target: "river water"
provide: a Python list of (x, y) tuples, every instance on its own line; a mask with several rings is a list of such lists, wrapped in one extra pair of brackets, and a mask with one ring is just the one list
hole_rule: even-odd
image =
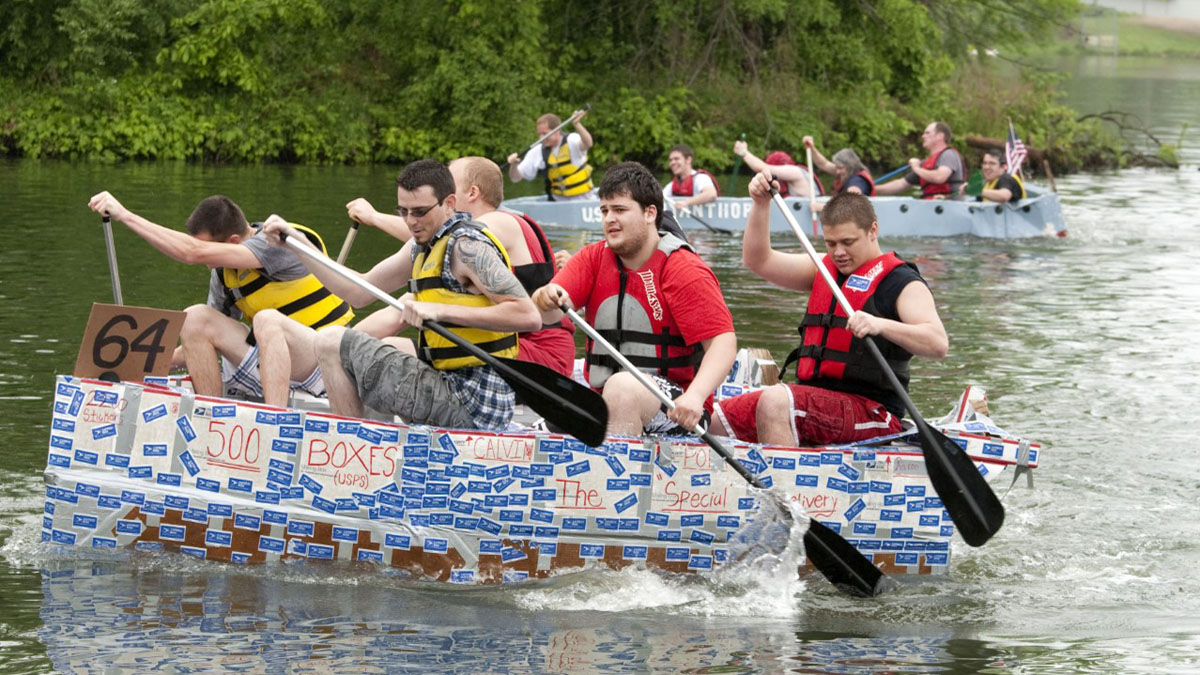
[[(1005, 499), (1009, 517), (1001, 533), (980, 550), (957, 543), (949, 577), (906, 581), (898, 591), (870, 600), (847, 598), (821, 580), (755, 579), (728, 585), (663, 578), (649, 573), (584, 573), (529, 587), (468, 590), (418, 585), (354, 568), (303, 564), (236, 568), (172, 556), (94, 557), (53, 554), (38, 543), (53, 374), (71, 370), (90, 303), (111, 301), (101, 230), (84, 203), (93, 192), (109, 188), (130, 207), (157, 222), (180, 226), (195, 201), (215, 191), (233, 195), (256, 220), (273, 211), (318, 228), (336, 250), (347, 225), (342, 204), (359, 195), (390, 205), (395, 168), (211, 167), (181, 164), (97, 164), (0, 160), (0, 439), (0, 672), (190, 672), (233, 669), (248, 672), (825, 672), (1178, 671), (1200, 669), (1200, 530), (1196, 515), (1200, 467), (1190, 421), (1200, 356), (1191, 328), (1200, 298), (1198, 153), (1185, 141), (1183, 170), (1071, 176), (1058, 180), (1070, 234), (1064, 239), (997, 241), (964, 238), (884, 240), (884, 244), (920, 265), (932, 287), (951, 339), (951, 355), (941, 363), (915, 362), (913, 397), (927, 416), (942, 415), (968, 382), (987, 387), (994, 417), (1002, 426), (1046, 445), (1032, 491), (1019, 484)], [(1083, 109), (1133, 108), (1152, 95), (1149, 120), (1159, 131), (1178, 133), (1200, 102), (1200, 78), (1160, 64), (1082, 62), (1071, 91)], [(743, 344), (769, 347), (780, 360), (791, 345), (802, 300), (763, 284), (739, 267), (740, 240), (702, 233), (695, 241), (722, 281)], [(169, 262), (120, 226), (116, 238), (126, 303), (177, 308), (203, 300), (206, 271)], [(364, 269), (394, 248), (378, 231), (362, 232), (349, 263)], [(575, 248), (595, 234), (550, 228), (555, 244)]]

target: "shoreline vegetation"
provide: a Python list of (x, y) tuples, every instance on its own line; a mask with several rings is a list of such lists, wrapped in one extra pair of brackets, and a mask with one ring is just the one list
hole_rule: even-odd
[(1009, 118), (1026, 145), (1044, 154), (1057, 174), (1138, 164), (1138, 157), (1104, 118), (1082, 116), (1060, 102), (1060, 76), (977, 52), (1022, 55), (1044, 48), (1080, 20), (1077, 0), (814, 0), (802, 4), (786, 0), (651, 0), (635, 4), (617, 0), (523, 0), (516, 2), (413, 0), (403, 3), (348, 0), (27, 0), (0, 5), (0, 153), (15, 156), (100, 160), (155, 159), (249, 163), (401, 163), (428, 156), (446, 159), (469, 154), (500, 158), (531, 143), (535, 118), (548, 110), (565, 117), (588, 102), (593, 108), (585, 122), (597, 141), (591, 159), (599, 168), (630, 158), (661, 169), (668, 147), (684, 141), (696, 149), (697, 164), (719, 172), (734, 168), (733, 141), (744, 132), (754, 152), (784, 149), (801, 161), (803, 136), (811, 134), (826, 153), (851, 146), (875, 169), (886, 170), (922, 153), (919, 133), (931, 119), (949, 122), (961, 150), (966, 136), (1005, 137)]

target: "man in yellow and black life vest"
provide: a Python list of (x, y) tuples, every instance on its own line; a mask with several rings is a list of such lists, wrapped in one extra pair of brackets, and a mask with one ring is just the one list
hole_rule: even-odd
[(669, 209), (678, 212), (681, 217), (688, 215), (690, 208), (715, 201), (720, 194), (716, 179), (706, 170), (694, 168), (694, 150), (687, 144), (678, 144), (669, 151), (668, 164), (672, 174), (672, 180), (664, 189), (664, 206)]
[[(244, 322), (254, 322), (261, 311), (275, 310), (306, 326), (342, 325), (354, 318), (350, 306), (311, 275), (294, 252), (271, 247), (259, 226), (250, 226), (238, 204), (219, 194), (200, 201), (186, 222), (187, 234), (158, 225), (128, 210), (108, 192), (101, 192), (90, 199), (89, 207), (123, 223), (165, 255), (185, 264), (204, 264), (212, 270), (207, 304), (189, 306), (180, 339), (181, 347), (174, 352), (173, 367), (187, 367), (196, 393), (211, 396), (264, 396), (258, 362), (258, 350), (253, 331)], [(290, 387), (323, 396), (324, 389), (319, 372), (310, 369), (290, 372)], [(317, 233), (298, 225), (317, 245), (323, 247)]]
[(765, 171), (752, 179), (749, 191), (753, 201), (744, 236), (743, 259), (749, 268), (772, 284), (810, 294), (800, 329), (801, 343), (788, 362), (797, 357), (796, 384), (781, 384), (720, 401), (714, 412), (712, 432), (750, 442), (805, 447), (852, 442), (900, 431), (905, 406), (862, 338), (871, 336), (905, 389), (909, 379), (908, 363), (913, 354), (941, 360), (948, 350), (948, 339), (930, 291), (914, 265), (880, 249), (878, 220), (868, 197), (844, 192), (832, 198), (820, 213), (826, 253), (821, 262), (841, 288), (854, 311), (848, 315), (808, 255), (781, 252), (771, 247), (769, 228), (771, 175)]
[(1008, 173), (1008, 168), (1002, 151), (994, 149), (988, 149), (984, 154), (981, 163), (981, 170), (984, 182), (978, 195), (974, 195), (977, 201), (990, 201), (1003, 203), (1025, 199), (1027, 195), (1022, 181), (1019, 176)]
[(714, 273), (681, 238), (658, 232), (662, 215), (662, 188), (648, 169), (635, 162), (624, 162), (607, 171), (599, 189), (604, 240), (586, 246), (571, 258), (550, 283), (536, 291), (533, 297), (546, 322), (561, 320), (560, 304), (583, 310), (587, 321), (637, 367), (652, 375), (662, 391), (673, 399), (676, 407), (669, 413), (661, 413), (659, 400), (602, 349), (588, 341), (585, 373), (591, 387), (601, 391), (609, 412), (609, 432), (628, 435), (689, 433), (711, 410), (712, 394), (731, 369), (737, 348), (732, 319)]
[[(507, 157), (509, 177), (512, 181), (531, 180), (544, 170), (547, 198), (552, 201), (562, 201), (578, 199), (595, 199), (596, 195), (592, 178), (592, 167), (587, 161), (588, 150), (593, 146), (592, 136), (582, 123), (582, 118), (587, 114), (587, 110), (576, 110), (573, 116), (574, 133), (564, 134), (561, 130), (547, 136), (539, 147), (530, 148), (523, 157), (514, 152)], [(548, 113), (537, 119), (536, 130), (539, 137), (547, 134), (562, 123), (558, 116)]]
[(948, 124), (938, 121), (928, 124), (922, 135), (922, 146), (929, 153), (925, 160), (909, 158), (910, 173), (902, 177), (877, 186), (875, 191), (879, 195), (896, 195), (906, 193), (910, 188), (920, 185), (922, 199), (953, 199), (958, 197), (961, 185), (966, 181), (965, 164), (961, 154), (950, 145), (952, 134)]
[[(331, 409), (338, 414), (362, 417), (364, 406), (398, 415), (408, 422), (442, 427), (504, 430), (513, 416), (514, 390), (488, 365), (422, 325), (425, 319), (438, 321), (465, 340), (498, 357), (515, 358), (518, 352), (518, 334), (541, 328), (541, 317), (512, 271), (505, 250), (493, 234), (458, 208), (453, 177), (447, 167), (430, 158), (408, 164), (397, 178), (397, 211), (412, 236), (398, 251), (359, 276), (388, 293), (407, 287), (409, 292), (400, 298), (403, 312), (378, 311), (359, 325), (385, 316), (392, 334), (410, 326), (419, 330), (416, 342), (401, 338), (380, 339), (358, 329), (328, 327), (311, 336), (310, 343), (327, 388)], [(305, 263), (316, 276), (355, 307), (371, 304), (375, 297), (351, 281), (306, 258)], [(264, 226), (271, 242), (283, 246), (280, 233), (303, 242), (283, 219), (273, 215)]]

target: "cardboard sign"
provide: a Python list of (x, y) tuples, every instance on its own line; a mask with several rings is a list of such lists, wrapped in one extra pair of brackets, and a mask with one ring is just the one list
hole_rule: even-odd
[(92, 308), (74, 368), (74, 376), (111, 380), (140, 381), (147, 376), (165, 376), (169, 372), (173, 354), (185, 317), (185, 312), (139, 307), (95, 303)]

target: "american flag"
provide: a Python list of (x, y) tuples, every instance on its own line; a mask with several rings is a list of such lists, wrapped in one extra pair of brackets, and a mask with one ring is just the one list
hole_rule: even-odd
[(1015, 174), (1020, 172), (1020, 167), (1027, 155), (1026, 147), (1016, 133), (1011, 121), (1009, 119), (1009, 129), (1005, 147), (1006, 162), (1008, 167), (1008, 174)]

